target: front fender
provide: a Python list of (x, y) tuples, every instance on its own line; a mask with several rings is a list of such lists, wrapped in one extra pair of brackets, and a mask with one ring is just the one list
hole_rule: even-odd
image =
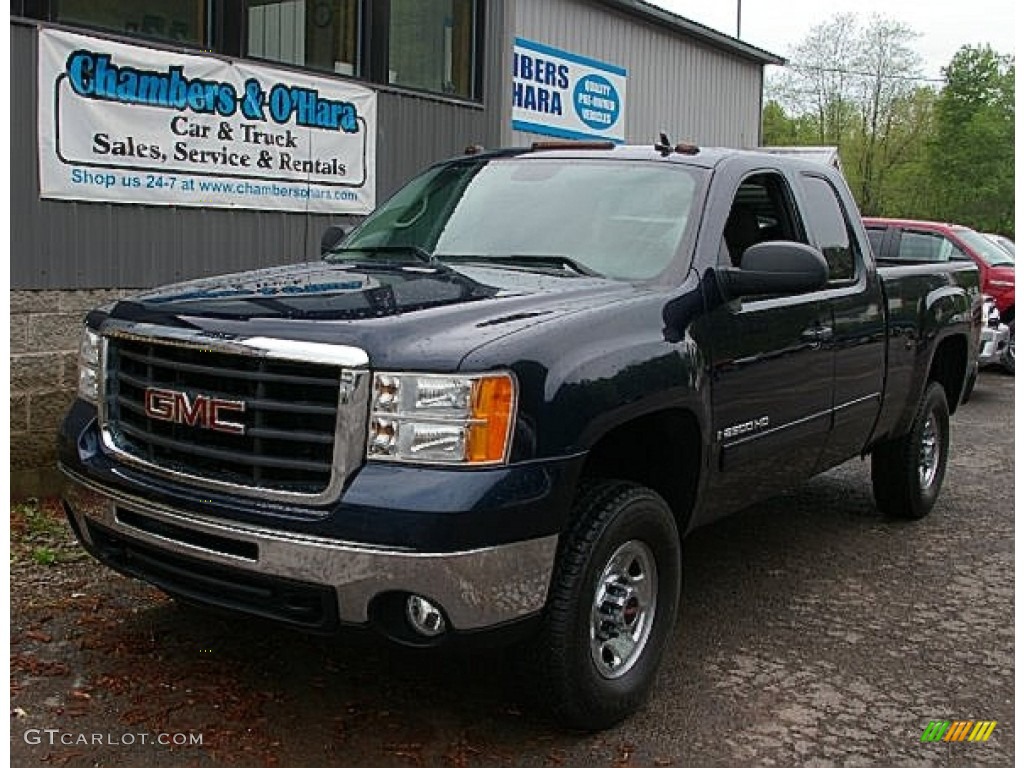
[(473, 351), (462, 363), (462, 370), (476, 371), (509, 366), (519, 379), (519, 412), (512, 458), (516, 461), (571, 455), (588, 450), (613, 429), (639, 417), (670, 408), (690, 410), (703, 429), (711, 422), (707, 354), (685, 328), (678, 334), (665, 327), (664, 310), (675, 294), (651, 291), (624, 302), (591, 308), (556, 322), (518, 332)]

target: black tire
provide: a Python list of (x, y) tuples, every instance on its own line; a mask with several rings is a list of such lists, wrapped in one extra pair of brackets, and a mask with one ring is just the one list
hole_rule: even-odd
[(1000, 362), (1004, 370), (1011, 375), (1015, 375), (1015, 321), (1009, 322), (1009, 336), (1008, 341)]
[[(890, 517), (909, 519), (921, 519), (929, 513), (937, 500), (943, 482), (949, 449), (949, 413), (944, 388), (936, 382), (929, 382), (918, 407), (910, 432), (902, 437), (882, 443), (872, 451), (871, 469), (874, 498), (879, 509)], [(932, 461), (926, 447), (926, 440), (933, 445), (936, 452)]]
[[(575, 498), (571, 528), (561, 540), (542, 625), (537, 637), (520, 659), (525, 683), (531, 686), (542, 707), (562, 726), (585, 731), (601, 730), (620, 722), (643, 705), (652, 687), (662, 654), (675, 624), (681, 588), (681, 544), (674, 517), (666, 502), (653, 490), (625, 481), (599, 481), (584, 486)], [(643, 636), (614, 670), (615, 654), (607, 649), (614, 643), (623, 642), (612, 626), (621, 626), (628, 638), (634, 630)], [(598, 615), (592, 609), (602, 594), (606, 600), (624, 600), (624, 605), (601, 604), (612, 613)], [(604, 616), (609, 617), (595, 641), (592, 625)], [(650, 589), (652, 581), (643, 582), (653, 573), (654, 594), (645, 601), (639, 589)], [(616, 569), (610, 559), (617, 554), (624, 579), (615, 582)], [(653, 605), (653, 613), (643, 606)], [(644, 636), (639, 628), (648, 627)]]

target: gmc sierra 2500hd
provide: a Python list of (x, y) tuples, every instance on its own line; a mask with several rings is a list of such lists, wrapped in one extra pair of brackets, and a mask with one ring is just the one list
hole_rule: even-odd
[(641, 706), (675, 625), (681, 589), (681, 539), (690, 531), (854, 457), (871, 455), (874, 498), (888, 516), (920, 519), (935, 505), (947, 463), (949, 424), (977, 355), (981, 300), (972, 263), (877, 268), (851, 193), (835, 169), (783, 156), (665, 144), (628, 148), (594, 143), (477, 153), (434, 165), (382, 205), (319, 262), (194, 281), (127, 298), (88, 314), (82, 345), (79, 395), (61, 428), (60, 463), (70, 480), (64, 506), (79, 540), (99, 561), (184, 599), (253, 613), (316, 632), (366, 625), (401, 643), (428, 647), (497, 632), (514, 645), (540, 701), (565, 725), (589, 730), (610, 726)]

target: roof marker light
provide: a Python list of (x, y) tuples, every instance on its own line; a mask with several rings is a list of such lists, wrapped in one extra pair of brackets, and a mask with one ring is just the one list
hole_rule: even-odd
[(535, 151), (542, 150), (607, 150), (614, 149), (616, 145), (611, 141), (598, 141), (537, 141), (532, 143), (531, 149)]

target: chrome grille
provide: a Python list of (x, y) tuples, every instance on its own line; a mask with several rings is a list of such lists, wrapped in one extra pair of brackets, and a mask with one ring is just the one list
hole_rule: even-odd
[[(184, 344), (173, 340), (114, 337), (107, 338), (101, 426), (108, 446), (127, 457), (164, 472), (195, 479), (201, 484), (223, 486), (242, 491), (320, 498), (336, 489), (352, 446), (336, 444), (336, 435), (352, 435), (353, 429), (339, 429), (348, 414), (338, 414), (352, 398), (344, 395), (356, 379), (355, 374), (339, 365), (298, 361), (263, 355), (248, 349), (238, 352), (205, 344)], [(244, 413), (231, 413), (231, 420), (245, 425), (243, 435), (152, 418), (146, 413), (145, 392), (150, 387), (246, 403)], [(364, 414), (351, 413), (355, 428), (362, 430)]]

